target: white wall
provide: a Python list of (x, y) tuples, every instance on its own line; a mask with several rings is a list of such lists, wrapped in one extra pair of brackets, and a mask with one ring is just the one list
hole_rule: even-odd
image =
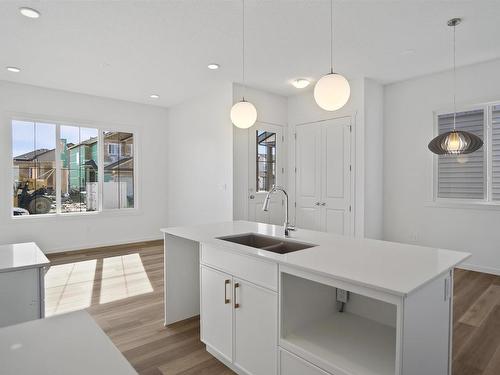
[[(234, 169), (234, 190), (233, 201), (234, 211), (233, 218), (236, 220), (245, 220), (248, 218), (249, 158), (249, 130), (243, 129), (239, 129), (233, 126), (234, 148), (233, 146)], [(233, 84), (233, 103), (239, 102), (244, 94), (245, 99), (253, 103), (257, 109), (257, 124), (250, 128), (253, 132), (258, 123), (277, 125), (286, 129), (287, 123), (287, 98), (260, 90), (243, 86), (238, 84)], [(282, 165), (287, 166), (287, 153), (285, 148), (281, 155), (284, 160)], [(287, 174), (285, 171), (283, 185), (287, 186), (286, 178)]]
[(383, 239), (383, 133), (383, 110), (384, 104), (383, 91), (383, 86), (373, 80), (365, 79), (364, 91), (365, 149), (365, 183), (364, 187), (365, 201), (364, 223), (365, 237), (376, 239)]
[(232, 104), (232, 84), (226, 83), (206, 94), (169, 108), (169, 133), (168, 140), (164, 145), (168, 154), (169, 186), (163, 192), (168, 195), (168, 211), (169, 226), (198, 224), (202, 223), (231, 220), (233, 215), (232, 209), (233, 173), (233, 140), (232, 126), (229, 115)]
[[(439, 207), (428, 204), (432, 199), (432, 190), (433, 156), (426, 146), (433, 136), (433, 111), (450, 107), (452, 99), (452, 72), (446, 72), (385, 86), (384, 132), (384, 239), (403, 242), (412, 242), (424, 245), (472, 252), (473, 256), (467, 261), (468, 265), (480, 270), (500, 273), (500, 210), (452, 208)], [(500, 100), (500, 60), (457, 69), (457, 101), (459, 105), (473, 104)]]
[[(60, 251), (161, 238), (159, 229), (167, 224), (167, 202), (164, 192), (167, 183), (165, 142), (167, 137), (167, 110), (162, 108), (19, 84), (0, 81), (0, 151), (0, 164), (3, 172), (0, 184), (0, 243), (36, 241), (44, 252)], [(12, 164), (10, 130), (10, 112), (48, 119), (74, 121), (92, 126), (94, 124), (109, 125), (111, 130), (132, 130), (137, 133), (139, 171), (138, 210), (116, 213), (98, 213), (86, 215), (34, 217), (15, 219), (11, 218), (12, 182), (9, 177)]]

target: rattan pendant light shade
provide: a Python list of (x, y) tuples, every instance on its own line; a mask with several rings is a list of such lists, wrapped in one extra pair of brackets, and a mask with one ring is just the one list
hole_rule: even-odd
[(448, 26), (453, 27), (453, 101), (454, 107), (453, 130), (439, 135), (433, 139), (428, 146), (429, 150), (435, 154), (440, 155), (450, 154), (449, 155), (469, 154), (478, 150), (483, 146), (483, 140), (476, 135), (466, 131), (456, 130), (456, 42), (456, 26), (461, 23), (461, 18), (454, 18), (448, 21)]
[(451, 154), (469, 154), (478, 150), (482, 147), (483, 141), (477, 136), (469, 132), (453, 130), (442, 134), (434, 138), (428, 145), (429, 150), (438, 155)]

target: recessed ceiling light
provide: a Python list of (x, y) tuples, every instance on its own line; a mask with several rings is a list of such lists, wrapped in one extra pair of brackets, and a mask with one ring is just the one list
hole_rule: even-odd
[(402, 50), (401, 55), (405, 56), (412, 55), (413, 55), (417, 52), (413, 49), (408, 49), (403, 51)]
[(211, 70), (215, 70), (219, 69), (220, 65), (215, 63), (208, 64), (207, 68)]
[(297, 88), (301, 89), (307, 87), (310, 83), (311, 82), (307, 79), (303, 78), (299, 78), (292, 81), (292, 85)]
[(26, 7), (23, 7), (19, 8), (19, 10), (22, 15), (29, 18), (39, 18), (40, 16), (40, 12), (32, 8)]
[(161, 97), (159, 95), (155, 94), (151, 94), (150, 97), (152, 99), (158, 99)]
[(18, 73), (22, 70), (20, 68), (14, 67), (8, 66), (10, 67), (6, 67), (6, 69), (10, 72)]

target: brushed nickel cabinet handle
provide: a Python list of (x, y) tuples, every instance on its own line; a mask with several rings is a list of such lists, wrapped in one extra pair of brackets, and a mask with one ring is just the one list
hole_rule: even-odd
[(230, 303), (230, 299), (227, 296), (227, 287), (230, 283), (230, 280), (226, 279), (225, 282), (224, 287), (225, 291), (224, 292), (224, 296), (225, 304), (229, 304)]
[(234, 308), (239, 308), (240, 306), (240, 305), (237, 301), (237, 289), (238, 289), (240, 285), (239, 283), (235, 283), (234, 286)]

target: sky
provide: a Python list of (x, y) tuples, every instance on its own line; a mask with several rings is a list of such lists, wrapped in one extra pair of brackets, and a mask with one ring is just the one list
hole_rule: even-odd
[[(15, 120), (12, 123), (12, 156), (15, 157), (34, 150), (43, 148), (48, 149), (54, 149), (56, 141), (56, 125), (47, 123), (19, 121)], [(82, 128), (71, 126), (61, 126), (61, 138), (66, 139), (68, 143), (78, 144), (81, 138), (82, 141), (92, 137), (96, 137), (98, 133), (97, 129), (91, 128)]]

